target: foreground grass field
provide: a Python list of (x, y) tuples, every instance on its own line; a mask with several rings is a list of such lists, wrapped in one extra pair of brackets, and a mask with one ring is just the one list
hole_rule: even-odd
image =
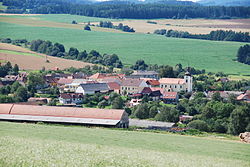
[[(90, 32), (84, 31), (78, 27), (72, 28), (71, 23), (64, 27), (64, 23), (60, 23), (60, 28), (57, 27), (59, 23), (48, 22), (51, 24), (47, 25), (43, 23), (32, 26), (29, 22), (28, 26), (21, 25), (27, 22), (24, 20), (22, 24), (20, 20), (15, 22), (18, 24), (6, 23), (6, 16), (4, 21), (2, 23), (0, 17), (0, 24), (1, 32), (0, 37), (9, 37), (14, 39), (25, 38), (29, 40), (38, 39), (50, 40), (54, 42), (59, 42), (64, 44), (68, 50), (69, 47), (76, 47), (80, 50), (85, 50), (89, 51), (94, 49), (102, 53), (106, 53), (110, 54), (114, 53), (118, 54), (122, 61), (127, 64), (134, 64), (136, 60), (143, 59), (148, 63), (175, 65), (180, 62), (185, 66), (189, 65), (201, 69), (206, 69), (207, 71), (214, 72), (222, 71), (228, 74), (250, 74), (250, 66), (233, 61), (236, 57), (237, 49), (245, 43), (233, 42), (229, 42), (197, 40), (187, 39), (167, 38), (163, 36), (159, 36), (150, 34), (143, 34), (121, 33), (110, 32), (92, 31)], [(69, 15), (63, 20), (61, 16), (58, 20), (62, 22), (67, 22), (73, 18)], [(48, 15), (31, 16), (43, 20), (48, 20)], [(56, 15), (48, 21), (54, 21), (58, 15)], [(19, 18), (22, 16), (14, 16)], [(76, 16), (77, 18), (82, 16)]]
[(160, 166), (164, 167), (169, 166), (204, 166), (233, 167), (237, 166), (246, 167), (250, 165), (250, 145), (233, 141), (213, 140), (204, 138), (184, 136), (169, 134), (162, 134), (146, 132), (138, 132), (122, 130), (114, 130), (99, 128), (88, 128), (77, 126), (67, 126), (45, 125), (17, 123), (0, 122), (0, 166)]

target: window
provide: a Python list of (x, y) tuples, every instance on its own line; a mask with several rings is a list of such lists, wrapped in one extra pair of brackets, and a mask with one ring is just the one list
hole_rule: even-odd
[(176, 88), (177, 88), (176, 84), (175, 87)]

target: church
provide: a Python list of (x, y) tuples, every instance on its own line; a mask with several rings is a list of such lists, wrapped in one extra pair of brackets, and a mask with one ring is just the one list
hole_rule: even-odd
[(159, 80), (160, 84), (160, 88), (162, 88), (170, 92), (178, 92), (183, 91), (188, 92), (192, 92), (192, 90), (193, 78), (189, 72), (186, 72), (184, 78), (185, 79), (175, 78), (162, 78)]

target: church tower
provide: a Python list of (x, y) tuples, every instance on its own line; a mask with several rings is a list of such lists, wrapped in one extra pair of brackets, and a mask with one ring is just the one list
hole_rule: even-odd
[(192, 92), (192, 89), (193, 79), (190, 73), (187, 71), (185, 74), (184, 78), (186, 85), (186, 92)]

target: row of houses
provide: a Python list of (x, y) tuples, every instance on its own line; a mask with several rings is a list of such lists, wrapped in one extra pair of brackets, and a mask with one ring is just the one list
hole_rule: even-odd
[[(80, 79), (64, 78), (59, 78), (57, 82), (52, 84), (57, 85), (60, 89), (61, 95), (59, 99), (61, 103), (66, 104), (72, 103), (76, 103), (81, 101), (84, 95), (89, 94), (89, 95), (94, 94), (98, 92), (103, 93), (111, 92), (115, 92), (122, 95), (127, 95), (133, 98), (140, 98), (146, 95), (150, 97), (154, 100), (158, 100), (162, 99), (166, 103), (177, 103), (179, 98), (178, 97), (178, 92), (183, 91), (188, 92), (192, 92), (192, 76), (188, 73), (186, 73), (184, 79), (170, 78), (162, 78), (158, 80), (154, 78), (158, 78), (158, 73), (156, 76), (156, 72), (148, 71), (140, 72), (136, 71), (134, 75), (128, 76), (123, 75), (125, 74), (105, 74), (97, 73), (91, 76), (84, 78)], [(152, 77), (150, 78), (141, 78), (143, 77)]]

